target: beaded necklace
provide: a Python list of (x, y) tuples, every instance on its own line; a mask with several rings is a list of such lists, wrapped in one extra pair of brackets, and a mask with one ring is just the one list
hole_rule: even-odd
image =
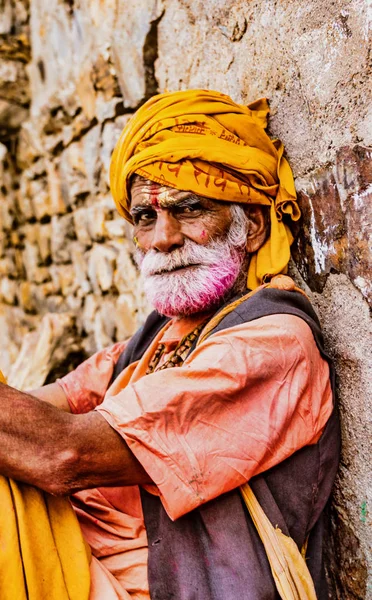
[[(206, 319), (205, 321), (197, 326), (189, 333), (182, 338), (169, 358), (158, 370), (162, 370), (182, 365), (189, 353), (190, 349), (209, 319)], [(166, 347), (164, 343), (159, 343), (149, 363), (146, 373), (147, 374), (153, 373), (157, 367)]]

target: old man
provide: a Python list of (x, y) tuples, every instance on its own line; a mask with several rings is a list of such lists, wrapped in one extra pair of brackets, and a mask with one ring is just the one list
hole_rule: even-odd
[[(218, 92), (199, 90), (157, 95), (140, 108), (124, 130), (115, 149), (111, 167), (111, 190), (120, 214), (134, 224), (135, 258), (143, 276), (145, 291), (155, 310), (129, 342), (121, 342), (95, 355), (57, 382), (26, 395), (2, 385), (0, 416), (0, 473), (58, 496), (70, 496), (85, 540), (91, 549), (89, 598), (97, 600), (124, 599), (273, 600), (279, 598), (326, 598), (322, 560), (323, 512), (330, 494), (338, 459), (338, 428), (334, 409), (330, 362), (324, 351), (318, 320), (306, 297), (285, 274), (290, 257), (291, 225), (299, 216), (292, 174), (279, 141), (270, 139), (266, 132), (268, 109), (265, 99), (243, 107)], [(313, 587), (306, 595), (283, 596), (270, 552), (258, 525), (266, 517), (271, 528), (294, 542), (298, 570), (309, 568)], [(245, 483), (264, 515), (254, 518), (243, 493)]]

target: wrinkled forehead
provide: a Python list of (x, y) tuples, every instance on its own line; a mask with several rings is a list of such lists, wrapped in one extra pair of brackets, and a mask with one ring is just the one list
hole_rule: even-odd
[(132, 180), (130, 192), (131, 198), (131, 208), (138, 206), (156, 206), (164, 208), (175, 205), (190, 196), (190, 192), (175, 189), (162, 184), (156, 183), (152, 181), (135, 174)]

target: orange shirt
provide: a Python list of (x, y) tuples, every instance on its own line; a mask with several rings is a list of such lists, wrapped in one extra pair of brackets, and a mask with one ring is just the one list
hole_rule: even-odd
[[(114, 366), (126, 343), (121, 343), (96, 354), (59, 382), (65, 392), (73, 412), (85, 412), (96, 409), (124, 439), (150, 476), (155, 485), (146, 487), (158, 494), (170, 518), (175, 519), (200, 505), (238, 486), (255, 475), (274, 466), (302, 447), (317, 442), (332, 410), (332, 399), (328, 364), (321, 358), (310, 329), (304, 321), (292, 315), (272, 315), (215, 333), (199, 345), (181, 367), (157, 371), (145, 376), (148, 363), (159, 342), (166, 343), (166, 353), (172, 351), (179, 340), (198, 324), (195, 318), (172, 320), (159, 333), (142, 358), (125, 369), (108, 389)], [(91, 600), (116, 598), (144, 600), (149, 597), (146, 569), (147, 559), (147, 543), (138, 487), (133, 486), (84, 491), (74, 495), (73, 500), (85, 537), (93, 550)]]

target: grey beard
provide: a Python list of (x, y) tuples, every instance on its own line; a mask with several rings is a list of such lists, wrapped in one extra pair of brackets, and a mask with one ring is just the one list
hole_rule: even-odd
[[(249, 260), (245, 247), (248, 225), (248, 220), (242, 207), (232, 203), (231, 208), (232, 221), (228, 233), (222, 238), (211, 240), (207, 245), (202, 245), (187, 239), (182, 247), (168, 253), (162, 253), (152, 250), (146, 253), (137, 249), (135, 258), (143, 277), (145, 292), (151, 304), (162, 314), (170, 316), (179, 316), (201, 312), (224, 302), (234, 295), (244, 290), (246, 286), (246, 278)], [(176, 271), (181, 268), (181, 272)]]

